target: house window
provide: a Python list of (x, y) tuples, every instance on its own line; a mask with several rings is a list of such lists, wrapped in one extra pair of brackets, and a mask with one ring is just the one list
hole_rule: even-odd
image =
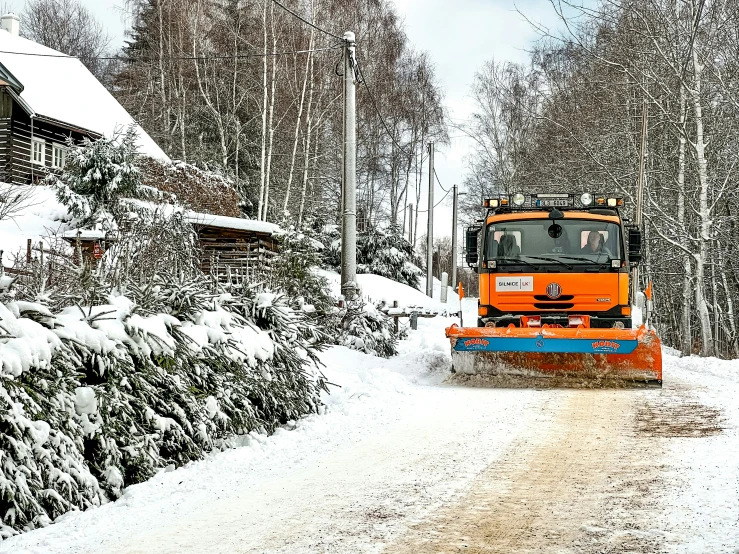
[(66, 154), (66, 148), (59, 144), (53, 144), (52, 151), (52, 167), (57, 168), (63, 168), (65, 164)]
[(31, 162), (34, 164), (45, 165), (45, 140), (33, 138), (31, 142)]

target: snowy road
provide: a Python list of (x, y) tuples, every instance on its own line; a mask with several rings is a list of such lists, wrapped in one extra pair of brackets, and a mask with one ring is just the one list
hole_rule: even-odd
[(327, 413), (306, 419), (271, 437), (253, 435), (244, 445), (129, 488), (121, 500), (87, 512), (67, 515), (54, 525), (0, 543), (0, 552), (66, 553), (337, 552), (736, 552), (739, 545), (739, 410), (734, 401), (739, 391), (739, 363), (665, 357), (665, 388), (661, 390), (517, 390), (453, 387), (442, 384), (446, 345), (438, 336), (444, 322), (432, 320), (403, 344), (400, 357), (384, 361), (337, 347), (324, 355), (327, 377), (343, 386), (327, 398)]

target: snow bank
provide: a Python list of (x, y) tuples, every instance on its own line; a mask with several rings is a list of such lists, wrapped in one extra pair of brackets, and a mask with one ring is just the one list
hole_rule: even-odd
[[(739, 477), (739, 407), (736, 400), (739, 396), (739, 360), (722, 360), (692, 356), (680, 358), (663, 352), (664, 387), (659, 408), (668, 412), (674, 412), (673, 421), (708, 430), (707, 434), (672, 439), (665, 444), (667, 463), (663, 474), (666, 482), (673, 483), (665, 497), (663, 510), (667, 517), (671, 548), (667, 551), (684, 553), (735, 552), (739, 541), (739, 505), (736, 500)], [(713, 416), (717, 417), (715, 422), (721, 431), (710, 431), (714, 423)]]
[(18, 254), (25, 256), (28, 238), (32, 240), (33, 246), (37, 247), (39, 242), (43, 241), (46, 249), (50, 246), (49, 237), (53, 235), (59, 235), (67, 229), (67, 222), (70, 218), (66, 207), (57, 201), (55, 193), (50, 186), (36, 186), (10, 185), (0, 182), (0, 189), (10, 186), (21, 195), (27, 195), (28, 199), (18, 212), (9, 217), (0, 220), (0, 248), (4, 251), (2, 263), (8, 268), (11, 264), (13, 255)]
[[(394, 301), (398, 301), (398, 307), (404, 310), (411, 308), (419, 308), (424, 311), (430, 311), (440, 313), (455, 312), (459, 310), (459, 297), (449, 288), (448, 304), (440, 303), (439, 298), (439, 290), (440, 284), (435, 280), (436, 287), (434, 298), (429, 297), (419, 290), (409, 286), (378, 275), (368, 274), (358, 274), (356, 277), (361, 296), (368, 301), (375, 303), (384, 302), (387, 306), (392, 306)], [(317, 270), (320, 275), (328, 280), (332, 296), (338, 299), (341, 295), (341, 277), (338, 273), (321, 269)]]

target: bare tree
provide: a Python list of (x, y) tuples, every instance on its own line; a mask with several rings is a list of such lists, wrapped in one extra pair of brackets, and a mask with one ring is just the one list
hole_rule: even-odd
[(0, 183), (0, 221), (4, 219), (13, 219), (24, 209), (34, 204), (34, 187), (30, 186), (22, 186)]
[(28, 0), (22, 14), (21, 35), (43, 45), (78, 58), (102, 83), (107, 81), (109, 66), (108, 60), (99, 59), (108, 56), (110, 37), (100, 22), (77, 0)]

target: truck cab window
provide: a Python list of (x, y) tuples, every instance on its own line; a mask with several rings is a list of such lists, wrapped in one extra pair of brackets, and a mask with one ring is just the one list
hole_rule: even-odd
[[(485, 259), (490, 260), (533, 257), (539, 257), (537, 264), (549, 258), (556, 264), (559, 257), (565, 258), (568, 263), (581, 264), (603, 264), (612, 259), (621, 259), (620, 232), (617, 224), (608, 222), (587, 220), (569, 219), (558, 220), (554, 225), (550, 219), (532, 219), (507, 222), (497, 222), (487, 228), (485, 248)], [(555, 232), (551, 230), (555, 224)], [(580, 259), (573, 260), (573, 256)]]

